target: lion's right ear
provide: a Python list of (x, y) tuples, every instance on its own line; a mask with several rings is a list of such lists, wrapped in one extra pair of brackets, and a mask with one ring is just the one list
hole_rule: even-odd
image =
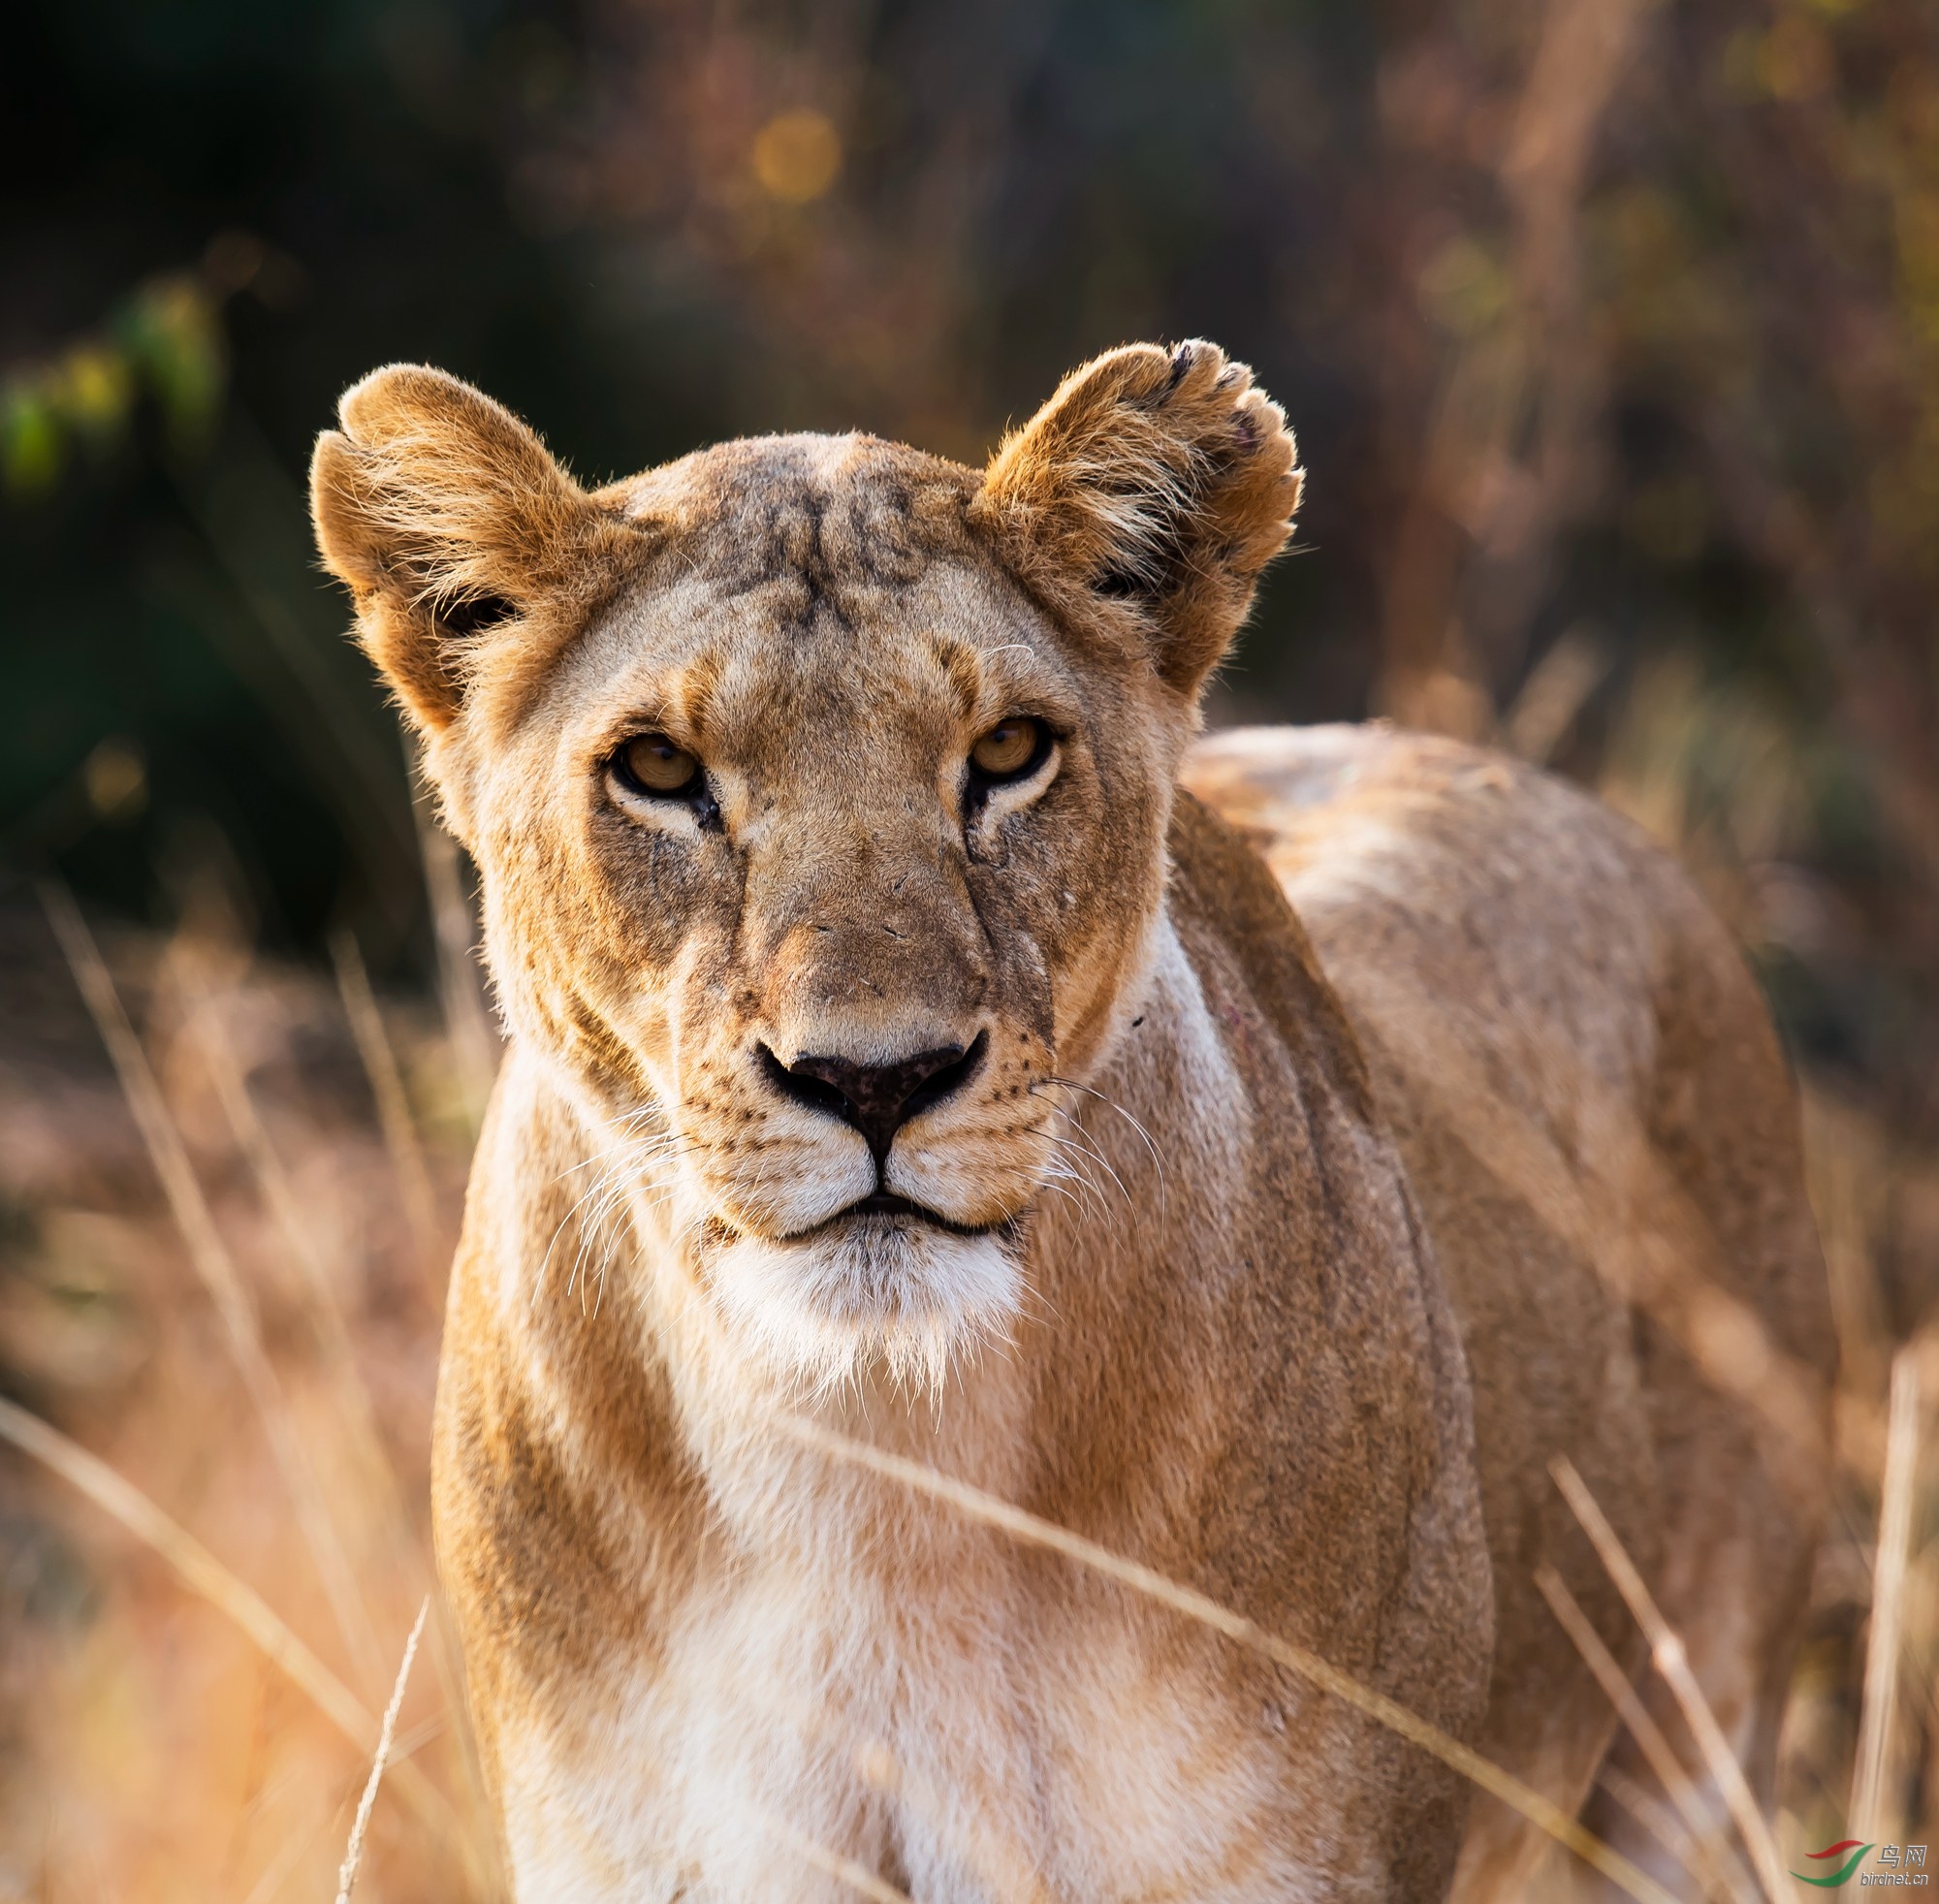
[(530, 428), (471, 386), (432, 367), (395, 365), (372, 372), (346, 392), (339, 405), (340, 428), (320, 435), (311, 468), (312, 522), (324, 562), (356, 597), (358, 637), (419, 727), (434, 733), (451, 724), (484, 670), (533, 678), (611, 581), (617, 545), (634, 541), (637, 531), (593, 501), (554, 460)]
[(1149, 343), (1120, 347), (1071, 373), (1044, 408), (1001, 444), (970, 507), (970, 520), (990, 526), (1019, 574), (1078, 621), (1144, 654), (1160, 679), (1191, 702), (1243, 622), (1262, 569), (1287, 544), (1303, 487), (1293, 439), (1283, 412), (1253, 385), (1251, 370), (1201, 339), (1166, 351)]

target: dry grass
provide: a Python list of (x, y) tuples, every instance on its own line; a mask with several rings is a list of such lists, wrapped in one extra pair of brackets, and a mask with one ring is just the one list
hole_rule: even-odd
[[(0, 1432), (18, 1452), (0, 1460), (0, 1899), (317, 1900), (336, 1894), (354, 1829), (359, 1899), (492, 1898), (499, 1888), (443, 1622), (428, 1621), (429, 1672), (398, 1681), (385, 1729), (373, 1716), (391, 1682), (392, 1645), (430, 1585), (425, 1512), (428, 1420), (443, 1281), (479, 1102), (475, 1027), (455, 1036), (442, 1010), (376, 999), (351, 947), (339, 948), (334, 979), (272, 968), (193, 916), (172, 940), (126, 937), (97, 953), (77, 912), (54, 898), (59, 945), (35, 921), (19, 924), (23, 1012), (0, 1019), (0, 1186), (7, 1253), (0, 1287), (0, 1380), (29, 1407), (0, 1412)], [(1719, 1843), (1663, 1737), (1637, 1736), (1669, 1797), (1615, 1779), (1610, 1792), (1693, 1872), (1691, 1895), (1796, 1897), (1788, 1870), (1843, 1835), (1929, 1843), (1939, 1817), (1939, 1558), (1929, 1399), (1939, 1392), (1939, 1340), (1888, 1273), (1894, 1214), (1939, 1192), (1939, 1160), (1841, 1083), (1807, 1075), (1807, 1138), (1844, 1358), (1837, 1420), (1838, 1490), (1781, 1744), (1778, 1815)], [(1713, 816), (1697, 825), (1679, 774), (1692, 711), (1656, 681), (1611, 749), (1614, 793), (1689, 855), (1740, 932), (1759, 943), (1759, 873)], [(1184, 1588), (995, 1501), (952, 1501), (1280, 1658), (1280, 1642)], [(1512, 1803), (1499, 1774), (1404, 1713), (1379, 1713)], [(872, 1898), (900, 1894), (804, 1839), (802, 1862)], [(1590, 1631), (1576, 1637), (1630, 1725), (1646, 1727), (1605, 1651)], [(1287, 1663), (1364, 1705), (1361, 1692), (1304, 1655)], [(381, 1790), (368, 1775), (382, 1729), (397, 1740)], [(1555, 1616), (1576, 1633), (1580, 1609), (1547, 1582)], [(1676, 1636), (1657, 1628), (1651, 1644), (1673, 1675)], [(946, 1494), (949, 1485), (921, 1471), (893, 1478)], [(1648, 1879), (1621, 1869), (1616, 1882), (1652, 1897)], [(822, 1440), (839, 1459), (882, 1458)]]
[(348, 1904), (355, 1886), (381, 1780), (394, 1749), (397, 1720), (430, 1604), (428, 1595), (411, 1628), (390, 1699), (385, 1712), (368, 1778), (361, 1796), (339, 1876), (335, 1904)]
[(1649, 1794), (1611, 1782), (1611, 1792), (1711, 1894), (1748, 1904), (1757, 1896), (1740, 1863), (1718, 1834), (1687, 1770), (1633, 1684), (1557, 1571), (1545, 1563), (1535, 1571), (1538, 1588), (1582, 1656), (1673, 1805), (1674, 1814), (1665, 1814)]
[[(16, 995), (48, 1009), (0, 1020), (0, 1206), (8, 1220), (0, 1309), (0, 1380), (32, 1407), (1, 1409), (0, 1576), (0, 1898), (270, 1899), (335, 1896), (392, 1672), (372, 1635), (402, 1633), (429, 1584), (424, 1461), (439, 1304), (475, 1102), (434, 1020), (382, 1011), (348, 979), (354, 1021), (326, 982), (255, 968), (236, 945), (193, 924), (171, 942), (127, 941), (101, 955), (72, 904), (56, 893), (37, 941), (22, 921)], [(432, 1619), (426, 1647), (436, 1670), (398, 1695), (382, 1792), (368, 1782), (357, 1897), (489, 1898), (501, 1891), (442, 1624)], [(380, 1120), (364, 1064), (397, 1085)]]
[(1916, 1352), (1907, 1347), (1893, 1359), (1890, 1395), (1890, 1420), (1873, 1573), (1872, 1619), (1867, 1644), (1862, 1711), (1854, 1775), (1851, 1820), (1854, 1828), (1887, 1840), (1897, 1828), (1899, 1774), (1897, 1710), (1912, 1519), (1920, 1437), (1919, 1364)]
[(1566, 1455), (1552, 1460), (1550, 1471), (1650, 1644), (1652, 1665), (1671, 1690), (1713, 1783), (1722, 1793), (1770, 1904), (1780, 1904), (1790, 1891), (1782, 1859), (1747, 1781), (1689, 1664), (1683, 1642), (1664, 1617), (1648, 1588), (1575, 1469)]

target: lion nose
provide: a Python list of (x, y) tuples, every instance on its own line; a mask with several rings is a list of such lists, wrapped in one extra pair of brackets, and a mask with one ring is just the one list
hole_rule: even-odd
[(967, 1049), (961, 1043), (941, 1046), (887, 1065), (863, 1064), (844, 1058), (807, 1055), (784, 1064), (764, 1044), (759, 1050), (770, 1079), (783, 1094), (804, 1104), (841, 1117), (863, 1135), (880, 1168), (898, 1130), (911, 1119), (958, 1090), (978, 1067), (988, 1039), (981, 1031)]

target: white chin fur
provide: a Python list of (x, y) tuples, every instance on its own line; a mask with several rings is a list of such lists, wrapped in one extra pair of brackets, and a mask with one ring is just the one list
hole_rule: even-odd
[(708, 1265), (711, 1289), (741, 1333), (779, 1375), (816, 1394), (834, 1391), (877, 1369), (899, 1386), (938, 1391), (953, 1363), (975, 1354), (985, 1341), (1006, 1339), (1018, 1310), (1022, 1285), (1017, 1266), (996, 1234), (962, 1236), (907, 1218), (865, 1218), (832, 1226), (828, 1233), (778, 1243), (742, 1236), (718, 1249)]

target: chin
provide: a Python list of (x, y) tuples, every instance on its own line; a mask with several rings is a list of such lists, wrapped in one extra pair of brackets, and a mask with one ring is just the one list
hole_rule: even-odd
[(776, 1374), (814, 1398), (830, 1395), (875, 1373), (907, 1390), (939, 1392), (952, 1367), (1009, 1336), (1023, 1297), (1015, 1225), (963, 1232), (911, 1216), (860, 1214), (835, 1219), (805, 1235), (779, 1241), (738, 1234), (710, 1253), (708, 1282), (735, 1328)]

